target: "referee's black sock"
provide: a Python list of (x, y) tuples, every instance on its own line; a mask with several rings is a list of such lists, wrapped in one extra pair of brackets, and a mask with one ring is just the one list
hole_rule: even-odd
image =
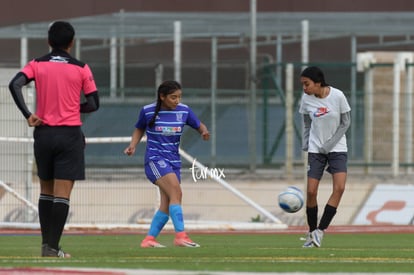
[(69, 199), (57, 197), (55, 197), (53, 205), (52, 216), (51, 226), (49, 232), (49, 246), (55, 249), (58, 249), (61, 236), (68, 216), (69, 210)]
[(50, 221), (52, 220), (51, 216), (53, 205), (53, 201), (54, 197), (50, 195), (44, 194), (40, 194), (40, 196), (38, 202), (38, 211), (39, 221), (41, 229), (42, 240), (42, 244), (48, 244), (48, 237), (50, 225)]
[(318, 210), (318, 206), (314, 206), (316, 207), (307, 207), (306, 210), (307, 220), (309, 227), (309, 232), (311, 232), (317, 229), (317, 224)]
[(319, 227), (320, 230), (324, 230), (327, 229), (336, 213), (337, 209), (337, 208), (327, 204), (325, 207), (322, 217), (320, 222)]

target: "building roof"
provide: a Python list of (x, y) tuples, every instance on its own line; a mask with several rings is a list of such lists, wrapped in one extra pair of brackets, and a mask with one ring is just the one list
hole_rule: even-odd
[[(174, 21), (181, 21), (183, 39), (202, 37), (249, 37), (251, 32), (250, 12), (218, 12), (214, 13), (208, 12), (197, 13), (185, 12), (120, 12), (108, 14), (66, 19), (75, 26), (77, 37), (83, 39), (105, 39), (113, 37), (155, 39), (163, 38), (171, 39), (174, 29)], [(325, 12), (321, 13), (299, 12), (261, 12), (257, 14), (257, 37), (270, 37), (281, 36), (299, 40), (302, 32), (301, 22), (306, 19), (309, 23), (309, 29), (310, 39), (319, 39), (352, 36), (374, 36), (382, 38), (389, 37), (404, 36), (408, 41), (414, 33), (414, 12)], [(33, 38), (46, 38), (46, 30), (50, 22), (40, 22), (4, 27), (0, 28), (0, 39), (17, 39), (22, 37)]]

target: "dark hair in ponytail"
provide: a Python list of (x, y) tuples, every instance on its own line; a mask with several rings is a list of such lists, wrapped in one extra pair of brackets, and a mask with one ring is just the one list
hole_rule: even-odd
[(310, 79), (314, 82), (317, 83), (321, 83), (321, 87), (329, 86), (330, 85), (326, 83), (325, 79), (324, 74), (320, 68), (315, 66), (310, 66), (312, 67), (308, 67), (302, 71), (301, 75), (302, 77), (306, 77)]
[(153, 116), (148, 124), (149, 127), (153, 127), (155, 124), (156, 118), (161, 108), (161, 103), (162, 103), (161, 99), (161, 95), (165, 96), (174, 92), (182, 89), (180, 84), (176, 81), (171, 80), (167, 80), (162, 83), (158, 88), (157, 95), (157, 101), (155, 111)]

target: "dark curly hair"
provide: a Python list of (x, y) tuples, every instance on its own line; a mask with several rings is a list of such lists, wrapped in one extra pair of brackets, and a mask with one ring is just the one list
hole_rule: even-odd
[(181, 84), (176, 81), (172, 80), (166, 80), (158, 87), (157, 96), (157, 101), (155, 111), (153, 116), (150, 121), (148, 125), (149, 127), (153, 127), (155, 123), (156, 118), (161, 108), (161, 103), (162, 103), (161, 99), (161, 95), (165, 96), (169, 94), (171, 94), (178, 90), (182, 90)]

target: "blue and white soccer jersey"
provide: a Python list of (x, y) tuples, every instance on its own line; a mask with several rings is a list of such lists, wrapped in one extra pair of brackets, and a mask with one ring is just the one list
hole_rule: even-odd
[(181, 161), (179, 153), (179, 148), (181, 136), (185, 125), (188, 125), (195, 129), (200, 128), (200, 121), (190, 108), (187, 105), (180, 103), (175, 110), (160, 110), (156, 118), (155, 123), (152, 127), (148, 127), (148, 124), (151, 120), (155, 112), (156, 104), (152, 103), (143, 107), (140, 112), (138, 120), (134, 127), (146, 130), (147, 142), (145, 157), (145, 172), (148, 179), (154, 183), (158, 179), (166, 174), (174, 172), (180, 182), (180, 178)]

